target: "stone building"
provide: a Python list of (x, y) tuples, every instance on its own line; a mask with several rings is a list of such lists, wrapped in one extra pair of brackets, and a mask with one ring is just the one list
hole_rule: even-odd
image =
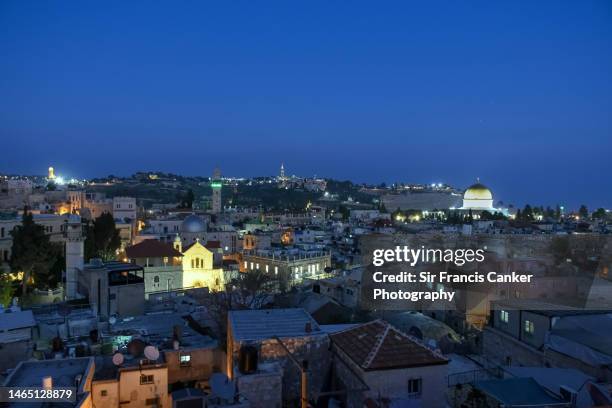
[(98, 315), (105, 318), (115, 315), (120, 316), (135, 316), (143, 314), (145, 294), (144, 275), (143, 267), (129, 263), (119, 262), (103, 262), (98, 259), (85, 265), (83, 270), (79, 271), (78, 282), (78, 291), (80, 295), (88, 297), (90, 303)]
[(314, 278), (318, 275), (323, 274), (326, 268), (331, 266), (331, 253), (324, 251), (280, 250), (273, 250), (244, 251), (241, 271), (246, 272), (255, 270), (259, 270), (271, 275), (274, 279), (278, 281), (281, 288), (286, 288), (291, 287), (300, 283), (307, 278)]
[(601, 381), (612, 381), (612, 349), (608, 340), (612, 334), (612, 326), (609, 311), (601, 310), (587, 310), (526, 299), (493, 302), (489, 323), (483, 332), (483, 354), (493, 362), (507, 366), (542, 366), (577, 369)]
[(440, 407), (445, 405), (446, 380), (448, 360), (440, 354), (429, 349), (415, 339), (398, 330), (385, 321), (375, 320), (331, 335), (336, 386), (342, 393), (343, 402), (348, 408), (396, 406), (409, 406)]
[[(329, 370), (331, 361), (329, 337), (304, 309), (296, 308), (292, 309), (279, 309), (230, 311), (228, 316), (227, 351), (227, 371), (229, 376), (236, 381), (238, 392), (246, 396), (253, 407), (279, 407), (283, 404), (293, 406), (299, 404), (301, 381), (301, 373), (294, 361), (308, 361), (308, 399), (314, 400), (315, 395), (323, 389), (326, 376)], [(237, 368), (241, 350), (245, 346), (254, 347), (257, 351), (258, 368), (255, 373), (243, 373)]]

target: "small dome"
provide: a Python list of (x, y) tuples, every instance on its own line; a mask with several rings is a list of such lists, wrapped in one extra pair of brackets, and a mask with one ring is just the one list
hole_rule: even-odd
[(478, 183), (471, 186), (465, 191), (464, 196), (464, 200), (492, 200), (493, 198), (491, 191), (485, 186), (482, 184)]
[(194, 214), (188, 216), (183, 220), (182, 227), (182, 231), (190, 233), (196, 233), (205, 232), (206, 228), (206, 223), (198, 216)]

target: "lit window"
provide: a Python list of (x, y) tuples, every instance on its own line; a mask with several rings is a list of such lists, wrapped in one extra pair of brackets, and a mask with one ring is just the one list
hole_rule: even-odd
[(191, 356), (188, 354), (184, 354), (180, 355), (180, 364), (183, 365), (188, 365), (190, 364)]
[(525, 333), (529, 335), (533, 335), (535, 330), (533, 321), (525, 320), (524, 329)]
[(274, 269), (275, 271), (275, 275), (278, 275), (278, 268), (276, 265)]
[(148, 384), (153, 384), (154, 382), (154, 377), (153, 375), (149, 375), (141, 374), (140, 379), (140, 383), (141, 385)]
[(265, 272), (268, 273), (269, 271), (269, 265), (266, 264), (265, 267)]
[(408, 394), (411, 396), (417, 396), (421, 395), (422, 387), (422, 380), (423, 379), (419, 378), (408, 379)]
[(244, 261), (244, 268), (247, 269), (248, 267), (248, 262), (246, 261)]
[(509, 315), (507, 311), (503, 310), (501, 310), (500, 313), (500, 321), (504, 323), (508, 323), (509, 319)]

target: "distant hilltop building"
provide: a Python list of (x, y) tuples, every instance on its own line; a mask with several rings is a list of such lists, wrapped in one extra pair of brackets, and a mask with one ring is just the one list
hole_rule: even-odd
[(388, 211), (394, 211), (398, 209), (403, 210), (438, 210), (460, 207), (462, 197), (461, 192), (451, 188), (432, 188), (425, 186), (415, 186), (412, 188), (408, 188), (400, 192), (393, 192), (385, 194), (381, 196), (381, 201)]
[(285, 178), (285, 172), (284, 163), (281, 163), (280, 170), (280, 174), (279, 176), (280, 180), (284, 180)]

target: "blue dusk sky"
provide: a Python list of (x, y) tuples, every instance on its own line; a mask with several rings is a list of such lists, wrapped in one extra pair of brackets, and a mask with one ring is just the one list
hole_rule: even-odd
[(228, 1), (56, 2), (3, 0), (0, 5), (0, 173), (43, 174), (50, 164), (62, 175), (77, 177), (127, 175), (140, 170), (157, 170), (189, 175), (209, 175), (217, 164), (227, 176), (276, 175), (282, 161), (290, 174), (348, 179), (359, 182), (446, 182), (465, 189), (478, 176), (504, 203), (612, 207), (612, 1), (580, 1)]

